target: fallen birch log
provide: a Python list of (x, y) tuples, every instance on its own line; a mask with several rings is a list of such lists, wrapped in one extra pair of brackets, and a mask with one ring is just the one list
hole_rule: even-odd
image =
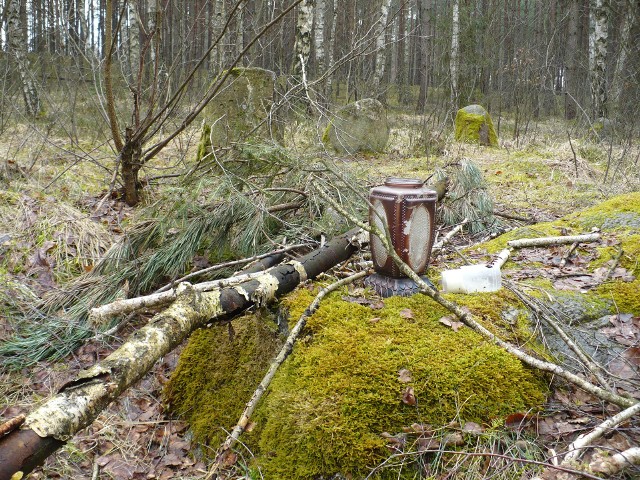
[(368, 235), (358, 229), (354, 229), (304, 256), (298, 261), (287, 262), (256, 278), (239, 285), (209, 292), (198, 292), (191, 284), (183, 283), (178, 288), (176, 301), (165, 310), (152, 318), (148, 324), (133, 334), (122, 346), (96, 365), (77, 374), (76, 378), (64, 385), (58, 393), (26, 417), (23, 425), (0, 439), (0, 480), (20, 478), (29, 473), (78, 432), (92, 423), (100, 412), (149, 371), (156, 361), (182, 343), (192, 331), (222, 317), (229, 318), (252, 306), (261, 306), (281, 295), (290, 292), (301, 282), (313, 278), (348, 258), (368, 240)]
[(589, 234), (570, 236), (540, 237), (541, 238), (526, 238), (508, 241), (507, 244), (509, 247), (516, 248), (532, 247), (541, 246), (558, 245), (598, 241), (601, 235), (597, 233), (593, 233)]

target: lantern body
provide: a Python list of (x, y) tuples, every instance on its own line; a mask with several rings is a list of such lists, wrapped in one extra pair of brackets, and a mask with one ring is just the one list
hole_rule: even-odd
[[(393, 247), (400, 258), (418, 275), (422, 275), (427, 269), (433, 243), (435, 227), (435, 207), (437, 199), (437, 193), (423, 185), (423, 181), (416, 179), (394, 178), (388, 178), (382, 186), (374, 187), (370, 193), (370, 198), (369, 220), (371, 225), (375, 225), (384, 233), (384, 224), (388, 225)], [(394, 278), (401, 278), (405, 277), (386, 250), (378, 236), (372, 235), (371, 240), (371, 249), (374, 268), (378, 274)]]

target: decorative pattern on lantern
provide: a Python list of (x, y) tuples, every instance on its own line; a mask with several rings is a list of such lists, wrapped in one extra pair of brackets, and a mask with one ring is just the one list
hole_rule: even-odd
[[(397, 254), (419, 275), (426, 273), (433, 243), (435, 226), (435, 207), (437, 199), (437, 193), (423, 185), (423, 181), (417, 179), (397, 178), (388, 178), (382, 186), (374, 187), (370, 193), (369, 222), (384, 232), (384, 224), (388, 225), (393, 247)], [(371, 286), (383, 297), (398, 295), (408, 296), (418, 291), (417, 285), (403, 274), (390, 256), (377, 236), (372, 235), (370, 243), (373, 263), (376, 273), (367, 278), (366, 283)]]

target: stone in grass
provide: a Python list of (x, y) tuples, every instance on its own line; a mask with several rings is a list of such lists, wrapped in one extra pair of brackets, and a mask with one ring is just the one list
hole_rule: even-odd
[(211, 151), (211, 145), (218, 147), (225, 147), (237, 142), (242, 142), (250, 139), (275, 140), (282, 144), (282, 134), (278, 124), (272, 120), (271, 111), (274, 100), (276, 76), (274, 72), (259, 68), (235, 68), (230, 71), (228, 76), (216, 97), (208, 104), (204, 111), (205, 122), (198, 151), (198, 160)]
[(323, 136), (323, 143), (330, 146), (339, 153), (353, 154), (359, 152), (382, 152), (386, 146), (389, 138), (389, 126), (385, 108), (378, 100), (367, 98), (349, 104), (338, 110), (326, 129)]
[(455, 139), (461, 141), (489, 146), (498, 146), (498, 139), (489, 113), (480, 105), (470, 105), (458, 110), (455, 120)]

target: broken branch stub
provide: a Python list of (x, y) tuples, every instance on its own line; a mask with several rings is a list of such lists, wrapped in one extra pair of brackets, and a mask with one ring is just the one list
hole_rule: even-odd
[(239, 285), (209, 292), (199, 292), (186, 282), (178, 287), (177, 300), (164, 311), (153, 317), (147, 325), (137, 331), (120, 347), (99, 363), (83, 371), (60, 389), (59, 393), (29, 414), (21, 428), (13, 431), (0, 439), (0, 480), (10, 480), (16, 474), (26, 475), (77, 433), (92, 423), (101, 411), (150, 370), (158, 359), (167, 354), (185, 340), (193, 330), (223, 316), (227, 318), (237, 314), (251, 306), (264, 304), (280, 295), (290, 292), (301, 282), (318, 275), (350, 257), (364, 243), (368, 242), (368, 235), (355, 228), (304, 256), (298, 261), (290, 261)]

